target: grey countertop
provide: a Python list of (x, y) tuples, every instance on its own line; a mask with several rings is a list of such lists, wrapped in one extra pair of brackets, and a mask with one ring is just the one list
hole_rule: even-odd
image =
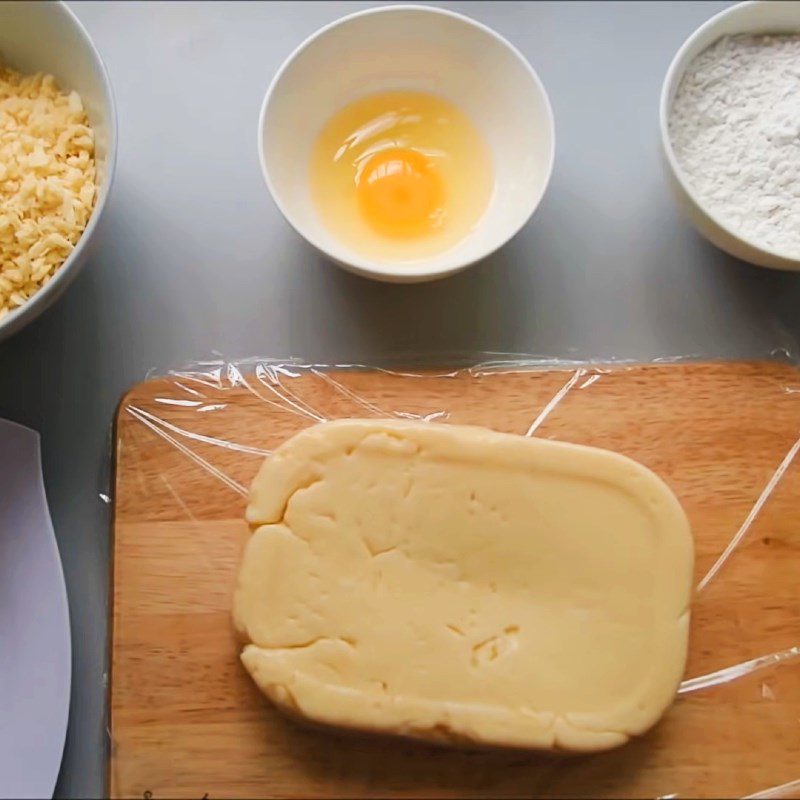
[(380, 285), (343, 273), (314, 254), (289, 230), (270, 200), (260, 174), (255, 143), (258, 110), (268, 82), (283, 59), (308, 33), (343, 14), (366, 6), (358, 3), (74, 2), (73, 6), (105, 57), (118, 100), (120, 139), (116, 182), (91, 262), (63, 299), (39, 320), (0, 347), (0, 414), (42, 432), (46, 484), (68, 584), (74, 649), (71, 723), (58, 790), (62, 796), (102, 795), (106, 757), (105, 688), (109, 546), (108, 508), (98, 496), (108, 489), (111, 420), (119, 396), (149, 371), (208, 357), (301, 356), (320, 361), (383, 361), (395, 354), (489, 350), (527, 352), (551, 356), (642, 359), (687, 354), (721, 357), (763, 355), (800, 335), (800, 275), (776, 273), (740, 264), (702, 241), (677, 214), (660, 173), (657, 110), (659, 87), (673, 53), (693, 29), (727, 2), (444, 3), (488, 23), (518, 46), (537, 70), (550, 94), (556, 121), (556, 166), (550, 189), (531, 223), (509, 246), (480, 266), (440, 283), (406, 286)]

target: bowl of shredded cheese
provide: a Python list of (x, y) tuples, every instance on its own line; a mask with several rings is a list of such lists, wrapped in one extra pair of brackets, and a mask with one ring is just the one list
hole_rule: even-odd
[(36, 317), (59, 297), (83, 265), (112, 181), (116, 149), (116, 115), (111, 87), (103, 62), (85, 29), (64, 2), (13, 1), (0, 3), (0, 339), (4, 339)]
[(756, 265), (785, 270), (800, 270), (800, 19), (800, 2), (781, 2), (774, 0), (750, 0), (725, 9), (697, 29), (684, 43), (672, 61), (663, 84), (660, 107), (661, 140), (667, 177), (678, 205), (702, 235), (729, 254)]

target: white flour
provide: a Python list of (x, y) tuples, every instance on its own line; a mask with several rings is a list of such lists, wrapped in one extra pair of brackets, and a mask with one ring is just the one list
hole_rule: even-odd
[(669, 132), (674, 151), (688, 183), (706, 207), (722, 222), (754, 244), (768, 247), (788, 257), (800, 257), (800, 35), (727, 36), (699, 55), (689, 67), (679, 87), (669, 117)]

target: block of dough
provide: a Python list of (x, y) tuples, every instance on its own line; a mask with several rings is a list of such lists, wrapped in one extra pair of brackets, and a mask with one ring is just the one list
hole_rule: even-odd
[(652, 726), (672, 702), (685, 666), (694, 549), (687, 518), (667, 484), (642, 465), (611, 451), (495, 432), (483, 428), (388, 420), (343, 420), (313, 426), (287, 441), (264, 463), (254, 481), (246, 514), (253, 531), (242, 556), (234, 605), (234, 622), (245, 643), (241, 659), (256, 684), (280, 709), (314, 722), (459, 744), (586, 752), (615, 747)]

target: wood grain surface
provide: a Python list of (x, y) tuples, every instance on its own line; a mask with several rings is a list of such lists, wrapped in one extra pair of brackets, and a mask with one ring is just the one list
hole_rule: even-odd
[[(741, 797), (800, 779), (800, 658), (795, 659), (800, 638), (800, 468), (791, 458), (800, 434), (800, 374), (781, 364), (728, 362), (564, 371), (473, 370), (438, 376), (410, 377), (376, 371), (261, 370), (249, 375), (223, 368), (149, 381), (134, 388), (119, 405), (115, 441), (113, 613), (110, 694), (111, 722), (110, 794), (120, 797), (421, 798), (458, 797)], [(694, 600), (688, 678), (703, 676), (774, 653), (732, 681), (730, 671), (710, 680), (713, 686), (682, 694), (662, 722), (646, 736), (608, 754), (557, 759), (516, 752), (458, 752), (410, 742), (306, 729), (281, 717), (259, 694), (238, 662), (238, 647), (230, 622), (231, 592), (240, 550), (249, 531), (242, 520), (247, 487), (265, 453), (317, 418), (405, 415), (428, 416), (447, 411), (446, 420), (525, 434), (539, 417), (535, 435), (615, 449), (654, 469), (673, 487), (691, 519), (696, 543), (696, 576), (699, 584), (745, 522), (770, 481), (774, 484), (734, 551)], [(800, 783), (775, 796), (798, 796)]]

